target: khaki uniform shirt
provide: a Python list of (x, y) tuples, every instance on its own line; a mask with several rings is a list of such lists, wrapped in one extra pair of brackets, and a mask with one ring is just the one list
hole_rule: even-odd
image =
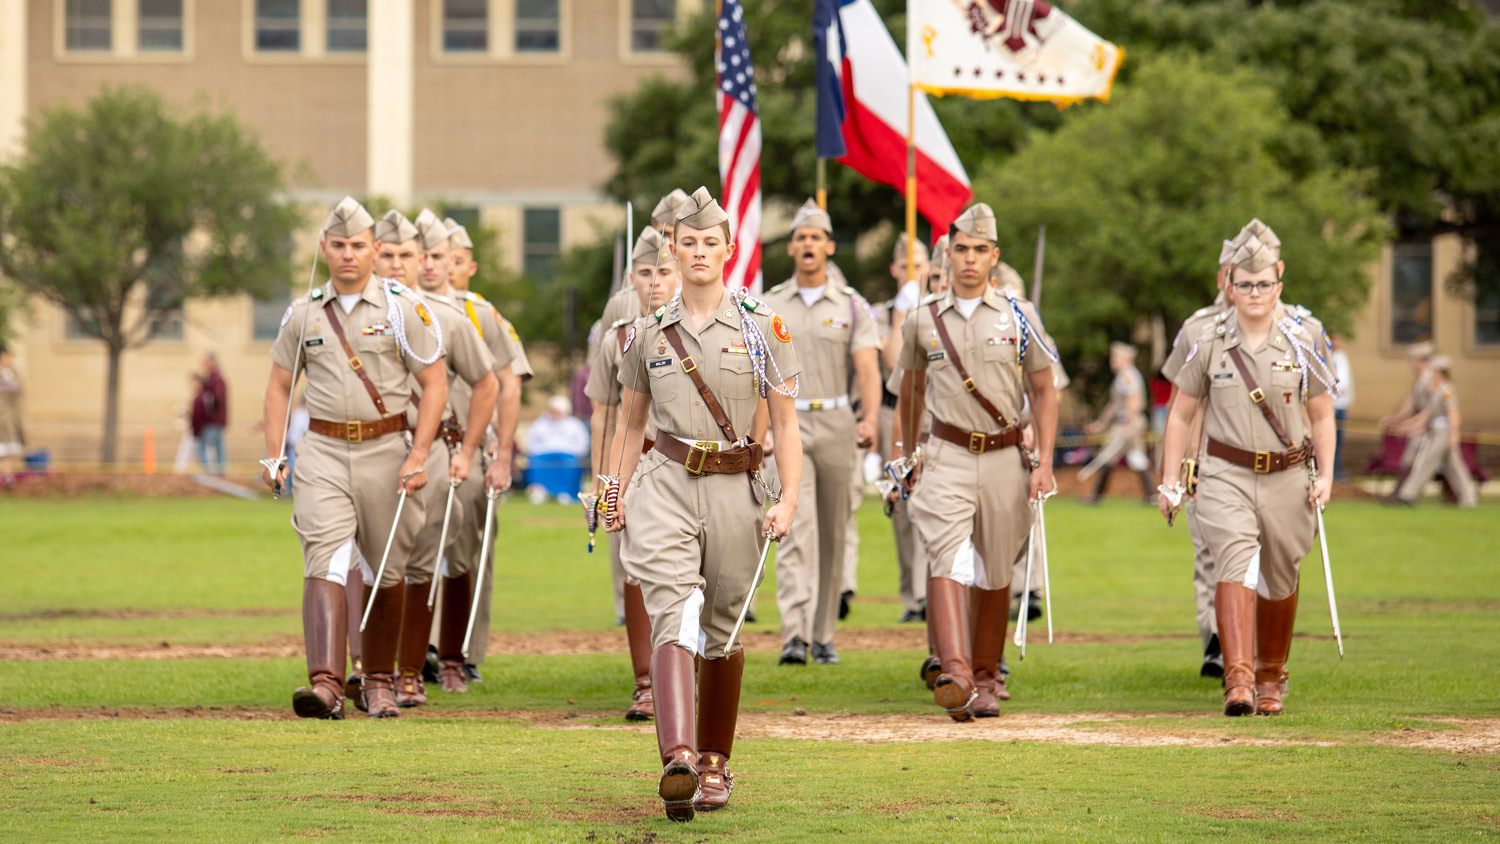
[(1222, 303), (1222, 293), (1219, 299), (1213, 304), (1197, 311), (1185, 320), (1175, 339), (1171, 350), (1161, 369), (1163, 377), (1169, 381), (1174, 381), (1183, 364), (1188, 353), (1201, 333), (1205, 325), (1213, 325), (1215, 319), (1229, 307)]
[(22, 386), (18, 376), (12, 369), (0, 370), (0, 447), (11, 447), (25, 443), (21, 404)]
[(737, 437), (747, 435), (759, 398), (756, 381), (751, 376), (754, 365), (741, 329), (741, 319), (751, 319), (764, 337), (770, 359), (765, 361), (766, 375), (774, 383), (790, 380), (803, 373), (789, 333), (783, 326), (782, 341), (773, 328), (781, 323), (766, 305), (750, 297), (755, 309), (748, 317), (733, 302), (726, 288), (712, 318), (696, 331), (686, 318), (680, 295), (634, 325), (618, 378), (620, 384), (651, 395), (650, 421), (659, 431), (692, 440), (720, 440), (724, 436), (703, 402), (691, 378), (662, 331), (675, 323), (687, 354), (692, 357), (703, 380), (720, 403)]
[(771, 290), (763, 297), (782, 319), (797, 343), (799, 358), (807, 360), (810, 366), (799, 384), (798, 398), (804, 400), (830, 399), (848, 395), (852, 371), (852, 353), (866, 349), (879, 349), (879, 334), (864, 298), (851, 287), (827, 283), (811, 305), (806, 304), (793, 278)]
[(279, 333), (270, 353), (274, 363), (290, 371), (295, 368), (300, 333), (307, 375), (306, 404), (311, 418), (334, 422), (378, 420), (382, 417), (327, 321), (324, 304), (332, 300), (345, 335), (391, 415), (406, 413), (410, 404), (409, 376), (428, 366), (400, 349), (389, 312), (393, 304), (404, 326), (406, 342), (416, 354), (428, 359), (439, 351), (438, 340), (431, 326), (433, 317), (416, 292), (372, 275), (351, 312), (345, 313), (331, 282), (294, 302), (284, 315)]
[(586, 359), (592, 361), (596, 357), (609, 328), (626, 319), (632, 321), (642, 315), (639, 300), (628, 282), (624, 287), (614, 292), (610, 297), (597, 324), (602, 328), (598, 333), (591, 332)]
[(494, 369), (498, 374), (509, 364), (515, 374), (525, 380), (530, 378), (534, 373), (530, 366), (519, 337), (512, 324), (501, 316), (496, 308), (481, 296), (470, 291), (465, 293), (454, 293), (455, 303), (461, 303), (465, 314), (496, 362)]
[[(448, 403), (445, 413), (455, 416), (461, 426), (467, 426), (473, 395), (473, 385), (491, 371), (498, 371), (510, 363), (510, 359), (500, 360), (489, 350), (468, 318), (464, 308), (450, 296), (439, 295), (423, 292), (423, 297), (430, 311), (442, 329), (449, 386)], [(510, 350), (508, 345), (501, 347), (501, 354), (508, 355)], [(419, 389), (414, 380), (411, 387), (414, 391)]]
[[(1208, 401), (1204, 422), (1207, 436), (1231, 446), (1252, 451), (1283, 452), (1286, 448), (1250, 397), (1250, 391), (1227, 352), (1238, 347), (1266, 400), (1295, 446), (1307, 436), (1303, 412), (1304, 400), (1328, 392), (1321, 380), (1308, 373), (1306, 398), (1302, 394), (1304, 373), (1291, 340), (1278, 325), (1273, 325), (1266, 342), (1257, 350), (1242, 346), (1236, 312), (1232, 308), (1202, 327), (1185, 356), (1185, 363), (1173, 381), (1184, 394)], [(1326, 357), (1322, 326), (1310, 317), (1304, 317), (1298, 338), (1314, 345), (1315, 350)], [(1277, 323), (1281, 320), (1284, 306), (1278, 306)]]
[[(903, 328), (902, 347), (898, 369), (927, 373), (927, 408), (935, 418), (953, 426), (977, 432), (996, 432), (999, 426), (967, 391), (933, 324), (930, 303), (937, 301), (939, 315), (977, 388), (1013, 425), (1020, 417), (1025, 397), (1024, 375), (1052, 369), (1052, 360), (1035, 336), (1025, 337), (1026, 353), (1021, 357), (1022, 340), (1010, 300), (992, 289), (987, 289), (971, 317), (964, 318), (951, 291), (935, 297), (930, 296), (906, 318)], [(1031, 303), (1019, 299), (1015, 303), (1037, 334), (1045, 336), (1040, 318)]]
[[(616, 413), (622, 413), (623, 409), (619, 407), (623, 388), (619, 377), (623, 356), (622, 350), (631, 329), (637, 321), (633, 319), (624, 319), (600, 332), (598, 348), (592, 361), (589, 377), (585, 387), (585, 394), (593, 402), (602, 406), (615, 408)], [(656, 427), (648, 421), (645, 436), (648, 441), (656, 439)]]

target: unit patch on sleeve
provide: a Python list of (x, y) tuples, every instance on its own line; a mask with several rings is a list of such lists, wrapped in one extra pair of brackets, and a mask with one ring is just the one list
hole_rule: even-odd
[(782, 342), (790, 342), (791, 335), (780, 315), (775, 315), (772, 320), (772, 331), (776, 338)]

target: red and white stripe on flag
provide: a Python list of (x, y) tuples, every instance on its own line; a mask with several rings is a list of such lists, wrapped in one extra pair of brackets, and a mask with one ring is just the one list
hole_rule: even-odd
[(718, 21), (717, 78), (718, 85), (719, 141), (718, 161), (721, 180), (720, 204), (729, 216), (733, 242), (737, 244), (735, 254), (725, 263), (725, 285), (731, 289), (746, 287), (758, 294), (762, 289), (760, 228), (762, 198), (760, 172), (762, 144), (761, 125), (756, 106), (756, 88), (740, 0), (723, 0)]

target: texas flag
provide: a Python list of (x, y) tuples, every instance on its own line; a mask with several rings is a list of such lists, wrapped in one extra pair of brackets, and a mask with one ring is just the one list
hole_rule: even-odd
[[(870, 0), (815, 0), (814, 16), (818, 102), (818, 156), (832, 157), (872, 180), (904, 191), (907, 173), (908, 81), (906, 62)], [(917, 92), (915, 126), (917, 206), (937, 234), (943, 233), (973, 197), (969, 178), (924, 93)]]

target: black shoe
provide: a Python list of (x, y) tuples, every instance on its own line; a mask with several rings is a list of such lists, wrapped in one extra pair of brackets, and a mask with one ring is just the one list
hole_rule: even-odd
[(1224, 662), (1217, 634), (1213, 634), (1204, 653), (1202, 665), (1200, 669), (1200, 677), (1224, 678)]
[(748, 609), (746, 613), (746, 623), (756, 623), (758, 620), (755, 613), (753, 609)]
[(1038, 620), (1043, 614), (1042, 602), (1038, 591), (1034, 590), (1029, 593), (1027, 604), (1027, 621)]
[(1010, 670), (1005, 656), (1002, 653), (998, 666), (998, 672), (1001, 678), (1007, 680), (1010, 676)]
[(791, 641), (784, 646), (779, 661), (779, 665), (806, 665), (808, 643), (795, 636)]
[(627, 623), (624, 616), (617, 616), (615, 620), (615, 627), (623, 626)]
[(846, 619), (850, 611), (850, 600), (854, 597), (855, 593), (851, 590), (846, 590), (841, 593), (839, 610), (838, 615), (839, 620)]
[(422, 673), (423, 680), (427, 683), (437, 683), (440, 664), (437, 647), (430, 645), (427, 650)]
[(898, 623), (908, 623), (925, 622), (925, 610), (916, 610), (906, 609), (898, 619)]
[(482, 682), (483, 678), (478, 669), (477, 665), (472, 663), (464, 663), (462, 669), (465, 680), (470, 683)]
[(832, 642), (825, 644), (814, 643), (812, 646), (812, 653), (814, 661), (819, 664), (825, 664), (832, 665), (842, 663)]

